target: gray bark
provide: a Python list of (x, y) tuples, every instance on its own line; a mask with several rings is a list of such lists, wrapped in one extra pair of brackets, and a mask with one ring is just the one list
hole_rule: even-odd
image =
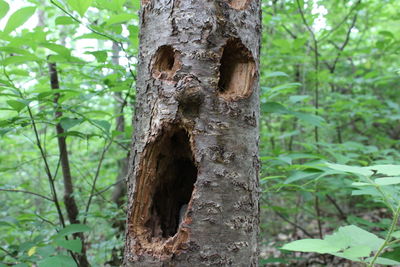
[(258, 191), (258, 180), (259, 162), (258, 158), (259, 84), (259, 59), (261, 26), (260, 0), (194, 0), (190, 1), (176, 0), (144, 0), (140, 11), (141, 27), (135, 116), (134, 120), (135, 130), (128, 175), (128, 210), (124, 266), (258, 266), (257, 239), (259, 218)]

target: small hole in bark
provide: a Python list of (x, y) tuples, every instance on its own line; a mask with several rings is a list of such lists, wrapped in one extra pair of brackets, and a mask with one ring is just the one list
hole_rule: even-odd
[(251, 0), (225, 0), (231, 8), (237, 9), (238, 10), (242, 10), (246, 8), (249, 4)]
[(168, 80), (172, 80), (172, 79), (178, 69), (179, 70), (181, 67), (180, 56), (179, 52), (174, 50), (171, 46), (161, 46), (157, 51), (152, 61), (152, 71), (153, 77), (157, 79)]
[(223, 52), (220, 63), (220, 74), (218, 86), (220, 96), (228, 100), (234, 100), (250, 96), (252, 92), (252, 88), (255, 76), (255, 63), (250, 51), (245, 47), (239, 39), (230, 39), (223, 49)]

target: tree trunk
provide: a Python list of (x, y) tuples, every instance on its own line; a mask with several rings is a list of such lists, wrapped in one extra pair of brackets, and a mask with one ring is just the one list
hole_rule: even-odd
[(258, 173), (259, 169), (258, 150), (259, 92), (258, 87), (261, 25), (260, 0), (217, 0), (213, 1), (197, 0), (188, 1), (176, 0), (143, 0), (141, 11), (141, 26), (136, 105), (134, 122), (135, 131), (128, 175), (128, 195), (129, 199), (124, 262), (126, 266), (230, 266), (257, 266), (258, 202)]

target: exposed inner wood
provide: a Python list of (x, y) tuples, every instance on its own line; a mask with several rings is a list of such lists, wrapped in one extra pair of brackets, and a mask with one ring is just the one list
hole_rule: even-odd
[(194, 162), (188, 134), (185, 130), (174, 125), (169, 125), (154, 142), (149, 144), (143, 156), (137, 178), (136, 191), (137, 196), (134, 211), (132, 215), (131, 222), (132, 232), (136, 243), (134, 247), (135, 253), (139, 255), (143, 253), (151, 254), (154, 256), (164, 257), (176, 253), (185, 248), (185, 243), (189, 237), (188, 229), (182, 225), (190, 224), (191, 218), (187, 215), (186, 208), (190, 210), (190, 202), (195, 182), (197, 178), (197, 168)]
[(242, 10), (246, 8), (247, 8), (247, 7), (251, 0), (225, 0), (228, 2), (229, 6), (235, 9)]
[(152, 60), (152, 75), (155, 79), (168, 80), (172, 80), (177, 70), (181, 69), (180, 52), (175, 50), (170, 46), (161, 46), (157, 51)]
[(151, 0), (141, 0), (141, 6), (144, 6), (148, 4)]
[(230, 39), (224, 47), (220, 67), (220, 76), (218, 86), (220, 96), (228, 100), (235, 100), (248, 97), (252, 92), (253, 83), (255, 78), (256, 66), (250, 51), (243, 45), (239, 39)]

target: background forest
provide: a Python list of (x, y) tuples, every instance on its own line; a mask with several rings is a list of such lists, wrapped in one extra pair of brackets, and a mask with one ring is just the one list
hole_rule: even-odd
[[(341, 266), (355, 262), (390, 264), (400, 264), (400, 231), (396, 229), (400, 211), (400, 150), (400, 0), (273, 0), (263, 2), (263, 28), (260, 83), (261, 87), (260, 156), (262, 163), (261, 184), (260, 265), (277, 264), (296, 266), (317, 264)], [(138, 46), (138, 0), (0, 0), (0, 204), (0, 265), (31, 266), (74, 266), (73, 252), (82, 252), (82, 242), (71, 237), (84, 237), (87, 258), (92, 266), (120, 266), (122, 255), (126, 201), (124, 182), (133, 127), (131, 122), (135, 101), (135, 81)], [(294, 253), (288, 250), (328, 254)], [(303, 243), (289, 242), (304, 238)]]

